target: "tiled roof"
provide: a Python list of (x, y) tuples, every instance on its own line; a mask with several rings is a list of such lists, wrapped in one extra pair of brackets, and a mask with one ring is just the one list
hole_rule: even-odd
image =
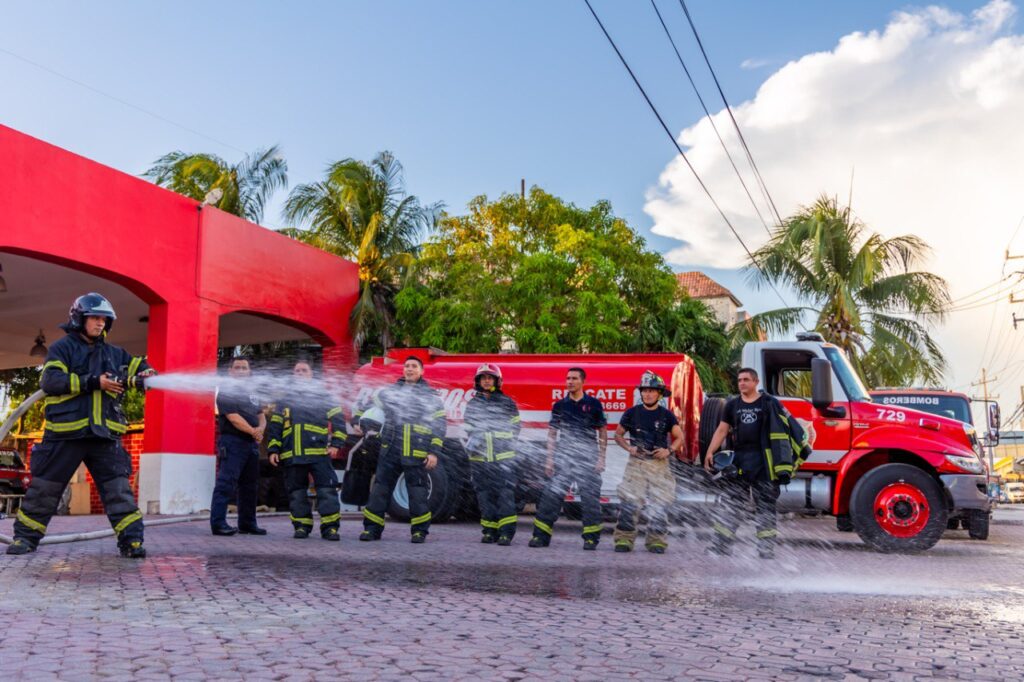
[(741, 307), (742, 303), (727, 289), (703, 273), (698, 271), (677, 273), (676, 277), (680, 288), (687, 292), (692, 299), (710, 299), (726, 297), (730, 298), (737, 307)]

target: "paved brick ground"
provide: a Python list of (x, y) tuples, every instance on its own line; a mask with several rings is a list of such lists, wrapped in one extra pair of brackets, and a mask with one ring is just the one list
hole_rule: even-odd
[[(526, 522), (512, 548), (478, 545), (478, 529), (467, 524), (436, 526), (426, 546), (410, 545), (406, 528), (392, 524), (381, 543), (357, 543), (358, 522), (345, 521), (343, 543), (291, 540), (286, 518), (266, 519), (269, 537), (213, 538), (202, 522), (152, 528), (146, 537), (152, 558), (137, 563), (116, 558), (111, 539), (49, 546), (28, 557), (0, 557), (0, 618), (8, 624), (0, 641), (0, 676), (4, 679), (243, 679), (249, 680), (374, 679), (812, 679), (1020, 679), (1024, 674), (1024, 512), (1001, 512), (989, 543), (969, 542), (964, 532), (952, 533), (930, 552), (919, 556), (885, 556), (866, 551), (853, 535), (836, 533), (827, 519), (784, 522), (785, 543), (777, 561), (766, 565), (744, 547), (733, 560), (706, 558), (698, 537), (674, 538), (668, 555), (614, 554), (607, 540), (596, 553), (582, 552), (573, 524), (560, 522), (551, 549), (528, 550)], [(100, 528), (101, 517), (55, 519), (52, 532)], [(10, 520), (0, 521), (0, 533), (10, 534)]]

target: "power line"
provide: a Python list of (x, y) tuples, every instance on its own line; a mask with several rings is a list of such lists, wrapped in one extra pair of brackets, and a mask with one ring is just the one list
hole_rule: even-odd
[(243, 154), (245, 151), (233, 145), (205, 134), (168, 118), (162, 115), (134, 104), (128, 101), (99, 89), (11, 51), (5, 48), (0, 47), (0, 52), (48, 73), (115, 102), (192, 134)]
[(684, 0), (678, 0), (685, 15), (708, 68), (711, 74), (721, 98), (726, 111), (740, 140), (752, 169), (761, 189), (773, 211), (778, 224), (782, 224), (782, 219), (762, 177), (747, 143), (737, 122), (704, 47), (701, 39)]
[(704, 100), (663, 18), (654, 0), (651, 0), (651, 4), (681, 66), (715, 134), (727, 157), (729, 162), (753, 207), (758, 218), (764, 226), (770, 238), (772, 233), (758, 206), (746, 184), (727, 146), (724, 141)]
[(642, 95), (652, 112), (704, 192), (729, 228), (748, 256), (752, 264), (760, 271), (766, 282), (787, 309), (791, 307), (769, 278), (763, 268), (753, 255), (731, 222), (693, 166), (638, 79), (590, 3), (590, 0), (583, 0), (606, 38)]

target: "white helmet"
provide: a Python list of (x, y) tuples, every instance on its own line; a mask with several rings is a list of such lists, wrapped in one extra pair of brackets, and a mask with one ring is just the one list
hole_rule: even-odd
[(373, 435), (378, 434), (382, 431), (385, 421), (385, 415), (384, 410), (377, 406), (373, 406), (364, 412), (359, 418), (359, 427), (365, 435)]

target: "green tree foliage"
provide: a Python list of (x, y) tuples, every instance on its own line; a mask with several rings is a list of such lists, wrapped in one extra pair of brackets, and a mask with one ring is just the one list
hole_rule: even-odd
[(432, 228), (440, 209), (440, 204), (422, 205), (416, 197), (406, 193), (401, 163), (389, 151), (379, 154), (369, 163), (349, 158), (330, 165), (323, 181), (296, 186), (291, 193), (285, 207), (285, 218), (296, 225), (305, 225), (307, 229), (286, 228), (280, 232), (355, 262), (359, 265), (360, 297), (351, 314), (351, 330), (356, 346), (364, 351), (381, 351), (393, 346), (394, 297), (411, 270), (420, 241)]
[(520, 353), (684, 351), (696, 358), (708, 390), (727, 390), (728, 341), (704, 304), (679, 296), (676, 280), (660, 255), (647, 249), (645, 241), (603, 201), (589, 208), (579, 208), (535, 187), (525, 199), (515, 195), (504, 195), (494, 202), (481, 195), (470, 202), (467, 215), (442, 217), (436, 235), (422, 246), (415, 279), (395, 297), (400, 340), (409, 345), (436, 346), (452, 352), (496, 352), (512, 344)]
[(814, 326), (827, 340), (843, 348), (868, 386), (934, 384), (940, 381), (946, 365), (943, 353), (929, 333), (929, 324), (942, 320), (950, 299), (944, 278), (917, 269), (930, 250), (926, 243), (912, 234), (888, 239), (866, 231), (866, 227), (852, 215), (849, 207), (840, 207), (836, 199), (822, 196), (812, 206), (803, 208), (784, 222), (766, 245), (753, 254), (763, 271), (748, 265), (752, 282), (760, 286), (770, 282), (795, 289), (808, 305), (774, 310), (754, 316), (740, 331), (740, 339), (760, 334), (788, 334), (798, 325), (806, 312), (814, 316)]
[(160, 158), (142, 175), (156, 184), (199, 201), (220, 197), (211, 203), (218, 208), (256, 223), (262, 223), (265, 205), (274, 192), (287, 186), (287, 164), (276, 145), (245, 156), (238, 164), (230, 164), (216, 155), (203, 153), (191, 154), (181, 151), (174, 151)]

